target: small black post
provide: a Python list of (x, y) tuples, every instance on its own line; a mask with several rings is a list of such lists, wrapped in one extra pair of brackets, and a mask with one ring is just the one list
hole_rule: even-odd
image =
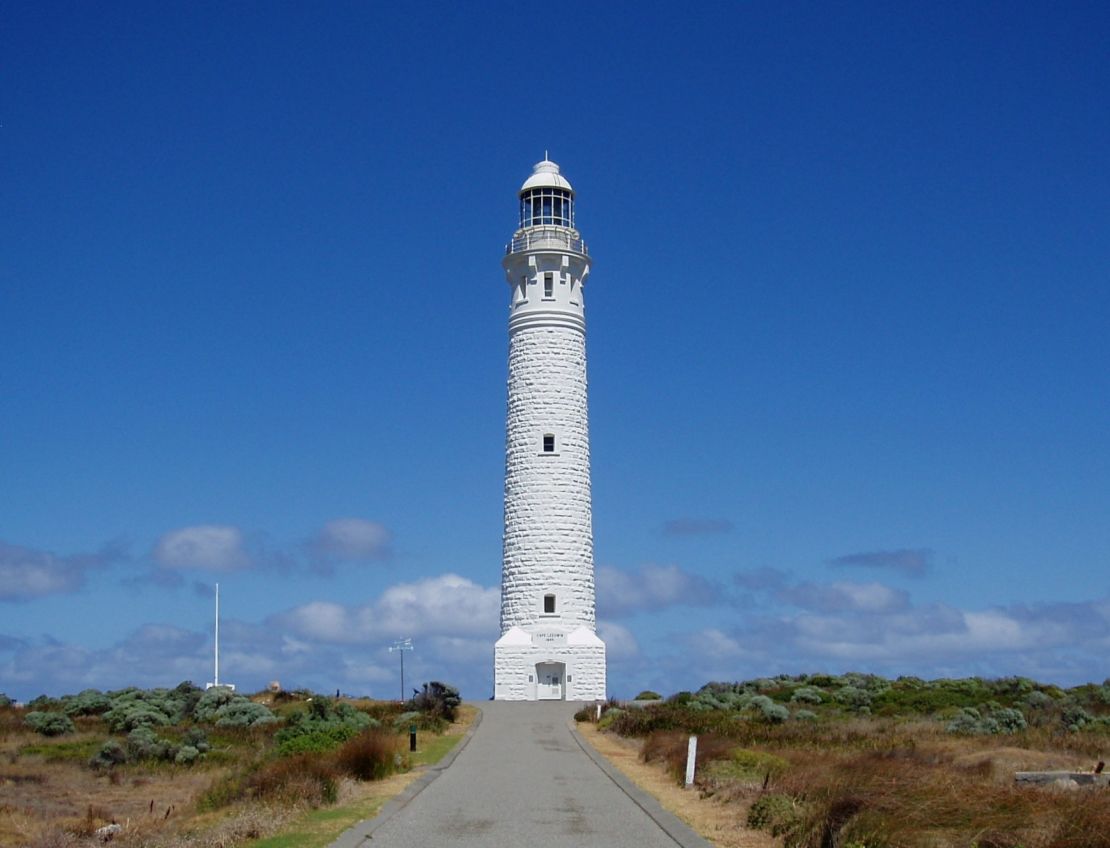
[(417, 748), (416, 738), (417, 739), (416, 733), (417, 729), (416, 724), (410, 724), (409, 733), (409, 740), (410, 752), (416, 752)]

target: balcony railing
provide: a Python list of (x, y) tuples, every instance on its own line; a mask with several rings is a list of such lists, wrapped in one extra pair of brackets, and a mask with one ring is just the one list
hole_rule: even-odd
[(560, 227), (540, 226), (542, 227), (531, 227), (511, 241), (506, 247), (506, 254), (510, 254), (552, 246), (569, 249), (580, 254), (588, 255), (587, 247), (584, 241), (571, 230)]

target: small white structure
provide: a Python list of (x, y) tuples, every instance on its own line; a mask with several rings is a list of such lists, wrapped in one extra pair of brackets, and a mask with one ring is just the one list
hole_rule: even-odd
[(591, 266), (587, 248), (575, 226), (575, 193), (557, 165), (544, 157), (520, 189), (520, 222), (502, 263), (510, 289), (508, 402), (501, 612), (501, 636), (495, 646), (495, 700), (599, 700), (606, 696), (605, 644), (595, 634), (595, 601), (583, 288)]
[(233, 691), (236, 690), (234, 684), (220, 683), (219, 675), (219, 585), (218, 582), (215, 586), (215, 623), (214, 646), (214, 681), (206, 684), (206, 690), (220, 687), (227, 688)]

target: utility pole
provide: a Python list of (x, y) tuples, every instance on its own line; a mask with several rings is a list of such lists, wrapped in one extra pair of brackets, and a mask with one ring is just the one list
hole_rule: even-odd
[(396, 641), (389, 649), (391, 653), (396, 651), (400, 653), (401, 683), (401, 702), (404, 703), (405, 699), (404, 668), (404, 652), (413, 650), (414, 646), (411, 638), (404, 638)]

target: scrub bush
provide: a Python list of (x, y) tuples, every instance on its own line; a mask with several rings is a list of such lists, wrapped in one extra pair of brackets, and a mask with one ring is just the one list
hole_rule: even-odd
[(405, 763), (402, 753), (402, 741), (400, 737), (377, 728), (371, 728), (360, 733), (343, 744), (336, 755), (336, 763), (341, 771), (357, 779), (366, 781), (383, 779), (399, 770)]
[(66, 715), (60, 712), (33, 711), (26, 714), (24, 720), (27, 725), (37, 732), (45, 736), (56, 736), (75, 732), (75, 726), (72, 720)]
[(406, 705), (408, 709), (414, 710), (441, 718), (448, 722), (454, 721), (461, 701), (458, 689), (438, 681), (423, 684), (422, 690)]
[(174, 757), (174, 763), (181, 765), (191, 765), (202, 756), (198, 749), (190, 745), (183, 745), (176, 753)]
[(111, 707), (111, 702), (107, 695), (97, 689), (86, 689), (76, 695), (63, 699), (65, 713), (70, 716), (98, 715), (107, 712)]
[(812, 686), (803, 686), (795, 689), (790, 698), (791, 702), (800, 703), (819, 704), (825, 701), (820, 690)]
[(662, 700), (661, 695), (651, 690), (645, 690), (637, 694), (634, 700), (641, 701), (653, 701)]
[(127, 755), (122, 745), (112, 738), (104, 743), (98, 751), (89, 761), (89, 766), (95, 769), (107, 769), (127, 761)]
[(307, 712), (294, 713), (288, 718), (287, 726), (278, 731), (275, 737), (280, 755), (288, 756), (300, 753), (324, 752), (332, 750), (367, 729), (378, 726), (378, 722), (347, 704), (334, 705), (329, 699), (317, 696), (310, 704)]
[(789, 711), (785, 706), (775, 703), (768, 697), (764, 695), (759, 695), (752, 698), (748, 705), (748, 710), (752, 712), (762, 721), (772, 724), (777, 724), (785, 721), (789, 716)]
[(275, 723), (279, 720), (263, 705), (242, 698), (223, 705), (214, 713), (216, 727), (229, 728), (240, 728), (255, 727)]

